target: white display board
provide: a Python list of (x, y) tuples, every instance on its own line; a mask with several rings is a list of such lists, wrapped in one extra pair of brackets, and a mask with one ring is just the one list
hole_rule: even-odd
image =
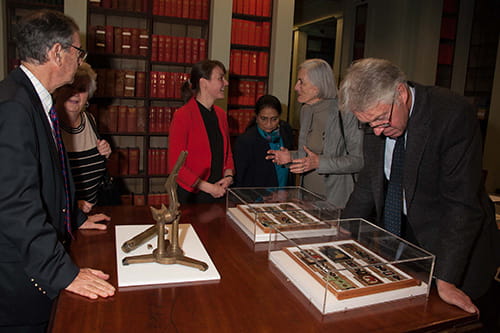
[[(115, 227), (116, 237), (116, 250), (118, 281), (118, 287), (163, 284), (173, 284), (193, 282), (212, 281), (220, 280), (220, 275), (210, 257), (193, 228), (190, 224), (179, 224), (179, 244), (186, 256), (205, 262), (209, 266), (205, 272), (195, 268), (178, 264), (167, 265), (156, 263), (140, 263), (125, 265), (121, 264), (124, 257), (149, 254), (157, 247), (157, 238), (156, 236), (133, 251), (126, 253), (122, 251), (121, 247), (123, 243), (150, 227), (152, 225), (118, 225)], [(152, 245), (152, 249), (148, 249), (148, 244)], [(169, 233), (172, 225), (168, 225)]]

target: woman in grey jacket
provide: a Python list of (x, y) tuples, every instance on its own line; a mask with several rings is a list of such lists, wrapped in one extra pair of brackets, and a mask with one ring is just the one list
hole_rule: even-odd
[(351, 112), (339, 111), (337, 101), (337, 89), (332, 69), (328, 63), (321, 59), (308, 59), (298, 67), (298, 79), (295, 87), (298, 102), (302, 103), (300, 118), (301, 127), (299, 132), (298, 151), (289, 151), (284, 148), (280, 150), (269, 150), (267, 158), (278, 164), (290, 164), (290, 172), (301, 175), (300, 183), (304, 188), (325, 196), (329, 202), (338, 207), (344, 207), (354, 187), (354, 174), (360, 171), (363, 165), (363, 130), (359, 129), (358, 122)]

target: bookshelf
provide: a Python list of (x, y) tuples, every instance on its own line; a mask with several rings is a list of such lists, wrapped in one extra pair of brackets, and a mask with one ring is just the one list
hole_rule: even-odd
[(123, 203), (139, 205), (167, 203), (164, 186), (167, 175), (166, 160), (168, 145), (168, 132), (171, 116), (183, 103), (180, 94), (180, 86), (188, 78), (192, 64), (206, 58), (208, 36), (210, 0), (180, 1), (158, 0), (128, 1), (89, 0), (88, 5), (87, 25), (89, 62), (98, 74), (98, 88), (90, 106), (91, 110), (96, 116), (101, 134), (108, 139), (114, 148), (108, 166), (109, 171), (121, 185)]
[(243, 133), (250, 122), (254, 117), (254, 106), (257, 99), (268, 92), (269, 66), (269, 60), (271, 40), (272, 0), (251, 1), (243, 0), (233, 0), (231, 35), (229, 80), (228, 115), (230, 134), (234, 136)]

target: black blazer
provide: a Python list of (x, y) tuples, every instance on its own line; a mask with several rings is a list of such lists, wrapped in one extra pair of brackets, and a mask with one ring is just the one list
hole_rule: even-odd
[[(234, 152), (233, 156), (235, 165), (236, 172), (233, 187), (274, 187), (278, 186), (277, 176), (274, 164), (271, 160), (266, 160), (267, 152), (270, 149), (269, 144), (258, 132), (257, 125), (254, 125), (247, 128), (246, 132), (239, 136), (235, 144)], [(284, 147), (290, 150), (293, 149), (293, 136), (291, 126), (286, 122), (280, 120), (280, 134), (283, 140)], [(289, 173), (288, 185), (293, 185), (293, 175)]]
[[(481, 133), (471, 105), (464, 98), (445, 89), (414, 84), (416, 90), (414, 109), (408, 123), (403, 185), (407, 208), (407, 219), (419, 245), (436, 255), (435, 277), (453, 283), (464, 291), (473, 299), (485, 293), (500, 262), (500, 237), (495, 221), (494, 208), (485, 191), (481, 180), (482, 160), (482, 145)], [(343, 217), (375, 217), (375, 222), (382, 225), (384, 201), (384, 156), (385, 138), (367, 134), (365, 138), (365, 164), (354, 190), (343, 213)]]
[[(50, 125), (39, 98), (31, 83), (23, 71), (17, 68), (0, 84), (0, 155), (3, 162), (0, 171), (0, 325), (32, 325), (49, 320), (52, 300), (78, 275), (79, 269), (72, 261), (65, 249), (69, 239), (64, 222), (65, 196), (64, 183), (57, 149), (52, 134)], [(74, 201), (73, 216), (76, 228), (87, 218), (77, 207), (74, 198), (74, 186), (70, 176), (70, 200)]]

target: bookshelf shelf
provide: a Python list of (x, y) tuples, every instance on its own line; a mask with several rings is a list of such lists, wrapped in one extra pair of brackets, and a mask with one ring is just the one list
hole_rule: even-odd
[(234, 136), (242, 134), (254, 116), (253, 108), (257, 99), (268, 92), (269, 61), (271, 38), (272, 11), (273, 5), (271, 0), (253, 1), (233, 0), (233, 7), (231, 31), (229, 87), (228, 116), (230, 134)]
[[(187, 78), (192, 64), (206, 58), (208, 34), (210, 0), (184, 1), (176, 2), (178, 7), (166, 7), (167, 2), (158, 0), (129, 1), (117, 2), (122, 8), (109, 8), (114, 1), (106, 0), (93, 0), (87, 4), (87, 28), (89, 57), (88, 61), (98, 74), (98, 90), (91, 101), (91, 111), (96, 116), (101, 134), (110, 139), (114, 151), (110, 159), (108, 167), (111, 175), (124, 181), (122, 202), (134, 204), (159, 204), (156, 200), (160, 194), (164, 199), (164, 180), (167, 176), (166, 163), (168, 144), (168, 130), (172, 113), (183, 104), (180, 94), (180, 86)], [(123, 8), (126, 6), (135, 6), (134, 10)], [(201, 7), (189, 7), (201, 3)]]

